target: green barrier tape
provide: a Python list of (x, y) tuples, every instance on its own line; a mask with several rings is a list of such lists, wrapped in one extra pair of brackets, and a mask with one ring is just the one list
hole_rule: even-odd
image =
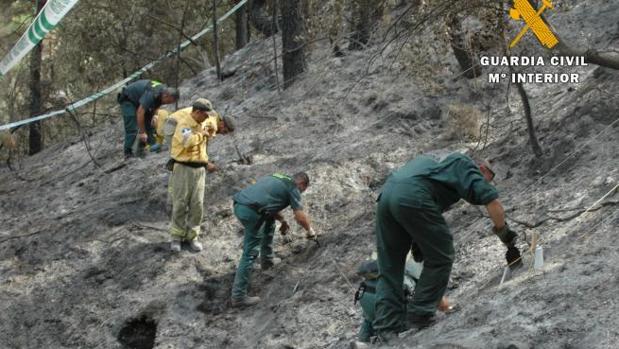
[(5, 57), (0, 62), (0, 76), (4, 75), (18, 63), (29, 52), (41, 41), (46, 34), (56, 26), (59, 22), (79, 0), (49, 0), (32, 23)]

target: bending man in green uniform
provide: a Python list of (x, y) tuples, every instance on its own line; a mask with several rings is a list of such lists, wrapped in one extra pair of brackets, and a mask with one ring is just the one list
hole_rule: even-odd
[(146, 80), (138, 80), (124, 87), (121, 93), (118, 94), (118, 99), (123, 117), (125, 133), (124, 148), (125, 159), (140, 154), (133, 154), (133, 147), (137, 136), (139, 140), (138, 149), (138, 153), (142, 152), (146, 143), (155, 144), (155, 136), (151, 121), (156, 111), (161, 105), (175, 103), (179, 98), (179, 94), (178, 90), (156, 81)]
[[(441, 213), (462, 198), (473, 205), (485, 205), (494, 226), (493, 230), (507, 247), (506, 260), (510, 263), (519, 261), (520, 253), (515, 244), (517, 235), (505, 224), (503, 207), (498, 200), (498, 191), (489, 183), (495, 175), (485, 163), (474, 161), (465, 155), (454, 153), (439, 162), (428, 156), (419, 156), (395, 172), (387, 180), (377, 202), (376, 237), (380, 277), (377, 286), (376, 314), (373, 324), (380, 340), (386, 342), (397, 333), (406, 330), (407, 317), (412, 326), (421, 329), (431, 324), (438, 305), (446, 290), (454, 258), (453, 238)], [(404, 268), (406, 256), (412, 249), (415, 257), (424, 259), (424, 268), (421, 274), (407, 315), (405, 308), (403, 285)]]
[(237, 307), (255, 305), (260, 301), (260, 297), (251, 297), (247, 295), (247, 291), (254, 261), (260, 256), (262, 269), (267, 269), (273, 266), (273, 239), (276, 219), (281, 223), (280, 232), (283, 236), (288, 232), (289, 226), (282, 216), (280, 211), (291, 205), (295, 219), (306, 231), (306, 237), (312, 240), (316, 235), (310, 224), (310, 220), (303, 210), (301, 199), (301, 193), (305, 191), (309, 185), (309, 178), (306, 173), (300, 172), (291, 177), (281, 174), (276, 174), (260, 178), (255, 184), (246, 188), (234, 195), (234, 214), (243, 225), (245, 230), (244, 235), (243, 252), (236, 273), (232, 290), (231, 301), (232, 306)]

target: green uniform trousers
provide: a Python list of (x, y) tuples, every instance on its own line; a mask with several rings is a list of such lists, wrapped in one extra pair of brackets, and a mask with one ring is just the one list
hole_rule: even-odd
[(275, 222), (273, 218), (263, 215), (258, 214), (255, 210), (245, 205), (234, 203), (234, 214), (244, 226), (244, 231), (243, 252), (238, 265), (234, 280), (232, 291), (232, 298), (237, 299), (241, 299), (248, 295), (247, 293), (254, 262), (260, 254), (262, 262), (267, 262), (273, 260), (273, 242), (275, 226)]
[[(124, 145), (124, 155), (133, 155), (133, 148), (138, 134), (137, 117), (136, 113), (137, 109), (134, 104), (128, 101), (120, 102), (121, 112), (123, 117), (125, 134)], [(152, 127), (150, 117), (149, 120), (145, 120), (145, 128), (148, 138), (148, 144), (154, 144), (155, 142), (154, 131)], [(145, 144), (138, 142), (137, 148), (139, 153), (143, 151)]]
[(376, 315), (372, 326), (378, 333), (399, 332), (406, 329), (406, 309), (403, 286), (406, 255), (410, 252), (412, 240), (416, 242), (424, 256), (424, 267), (419, 278), (412, 301), (408, 306), (408, 312), (422, 316), (434, 315), (440, 301), (446, 290), (454, 258), (453, 238), (439, 209), (434, 203), (432, 195), (432, 186), (426, 180), (409, 179), (403, 180), (388, 180), (379, 199), (376, 218), (376, 237), (379, 271), (380, 275), (377, 287)]
[(203, 204), (204, 200), (206, 171), (205, 167), (195, 168), (176, 163), (173, 170), (169, 183), (171, 188), (170, 192), (172, 201), (172, 215), (170, 232), (173, 237), (189, 240), (195, 239), (200, 234), (200, 227), (203, 217)]

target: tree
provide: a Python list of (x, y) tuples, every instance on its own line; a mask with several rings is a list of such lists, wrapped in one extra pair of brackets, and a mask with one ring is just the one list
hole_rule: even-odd
[(473, 56), (475, 54), (466, 49), (465, 36), (462, 26), (462, 22), (457, 13), (448, 16), (446, 22), (448, 29), (449, 41), (456, 59), (458, 62), (466, 78), (472, 79), (481, 75), (482, 71), (481, 66), (476, 61), (477, 58)]
[(302, 0), (284, 0), (280, 2), (280, 10), (282, 17), (282, 32), (283, 54), (283, 68), (284, 88), (289, 87), (293, 82), (296, 76), (304, 72), (306, 68), (305, 52), (306, 38), (305, 26), (303, 17), (301, 11)]
[(350, 41), (348, 48), (350, 50), (361, 50), (365, 48), (369, 41), (371, 32), (382, 18), (384, 7), (384, 0), (351, 0), (351, 8), (353, 32)]
[(254, 28), (260, 32), (267, 37), (277, 33), (277, 29), (272, 26), (271, 18), (268, 14), (266, 7), (266, 0), (250, 0), (250, 15), (249, 19)]
[[(243, 48), (249, 42), (250, 38), (250, 34), (248, 16), (249, 16), (247, 8), (249, 7), (245, 4), (236, 12), (235, 21), (235, 31), (236, 35), (235, 40), (235, 46), (237, 50)], [(233, 0), (232, 3), (237, 4), (240, 0)]]
[[(42, 39), (32, 51), (31, 55), (30, 70), (31, 74), (30, 89), (31, 96), (30, 109), (31, 116), (35, 116), (41, 113), (42, 109), (41, 86), (41, 77), (42, 45)], [(40, 120), (29, 125), (29, 155), (35, 154), (41, 151), (43, 147), (43, 143)], [(46, 0), (37, 0), (36, 15), (40, 12), (45, 5)]]

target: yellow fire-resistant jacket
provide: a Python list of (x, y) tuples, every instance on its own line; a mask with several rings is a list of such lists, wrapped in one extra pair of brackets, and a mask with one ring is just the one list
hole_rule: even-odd
[[(177, 125), (172, 139), (171, 150), (171, 157), (178, 162), (207, 163), (208, 159), (207, 149), (208, 139), (213, 137), (216, 131), (208, 120), (210, 117), (202, 123), (197, 123), (191, 116), (192, 107), (179, 110), (171, 115), (177, 122)], [(209, 136), (202, 135), (202, 130), (209, 129)]]
[(219, 115), (216, 111), (211, 111), (213, 112), (209, 112), (209, 117), (204, 121), (213, 129), (214, 129), (213, 137), (214, 137), (218, 129), (218, 124), (220, 120), (220, 116)]
[(165, 122), (167, 119), (170, 113), (169, 111), (161, 109), (158, 109), (155, 115), (156, 120), (155, 124), (156, 134), (155, 138), (157, 143), (159, 144), (163, 144), (164, 140), (164, 128)]

